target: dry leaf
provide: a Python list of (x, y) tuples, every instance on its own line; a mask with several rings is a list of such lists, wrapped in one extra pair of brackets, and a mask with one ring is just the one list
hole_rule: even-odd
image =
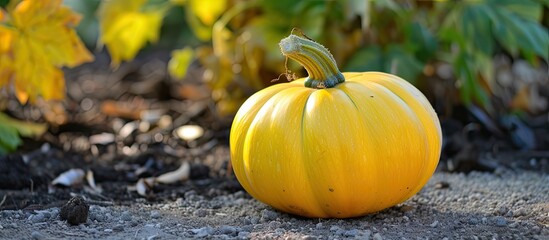
[(53, 180), (51, 184), (54, 185), (61, 185), (69, 187), (71, 186), (78, 185), (82, 183), (85, 175), (85, 172), (81, 169), (71, 169), (67, 171), (62, 173), (59, 176)]
[(201, 127), (197, 125), (185, 125), (180, 127), (175, 130), (175, 134), (180, 138), (186, 141), (191, 141), (201, 137), (204, 133), (204, 129)]
[(190, 164), (186, 161), (182, 163), (182, 164), (177, 170), (163, 174), (159, 176), (156, 178), (156, 182), (161, 183), (168, 184), (186, 180), (190, 177)]

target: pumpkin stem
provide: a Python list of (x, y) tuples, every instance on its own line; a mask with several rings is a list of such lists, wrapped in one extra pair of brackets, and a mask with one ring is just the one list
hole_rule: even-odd
[(292, 33), (291, 35), (281, 40), (279, 44), (282, 54), (300, 63), (306, 70), (309, 75), (305, 82), (305, 86), (307, 87), (319, 89), (324, 88), (330, 88), (345, 81), (343, 74), (339, 70), (335, 61), (331, 53), (325, 47), (318, 43), (308, 39), (304, 36), (299, 36)]

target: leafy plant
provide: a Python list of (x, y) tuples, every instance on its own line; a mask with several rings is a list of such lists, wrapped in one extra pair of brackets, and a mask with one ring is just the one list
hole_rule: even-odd
[[(63, 98), (65, 93), (65, 85), (62, 67), (73, 67), (92, 60), (92, 56), (82, 43), (74, 30), (80, 19), (80, 16), (67, 7), (61, 5), (61, 0), (29, 0), (25, 1), (11, 1), (5, 9), (0, 9), (0, 90), (6, 92), (13, 90), (20, 103), (33, 103), (40, 97), (46, 100), (58, 100)], [(28, 136), (40, 134), (45, 131), (45, 126), (41, 125), (20, 122), (2, 114), (0, 118), (0, 154), (13, 150), (21, 143), (19, 135)]]

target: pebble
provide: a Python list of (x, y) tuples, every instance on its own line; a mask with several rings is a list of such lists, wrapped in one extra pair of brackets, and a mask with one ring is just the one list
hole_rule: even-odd
[(507, 226), (507, 220), (503, 217), (499, 216), (495, 218), (495, 225), (499, 227), (503, 227)]
[(366, 230), (362, 232), (362, 235), (363, 239), (369, 239), (371, 234), (372, 234), (372, 231), (370, 230)]
[(37, 223), (44, 222), (46, 219), (45, 215), (41, 213), (37, 213), (39, 214), (31, 215), (29, 218), (30, 221), (34, 223)]
[(238, 238), (246, 238), (244, 239), (250, 238), (250, 232), (244, 231), (242, 231), (238, 233)]
[(341, 229), (339, 228), (341, 227), (336, 226), (332, 226), (332, 228), (331, 226), (329, 230), (332, 232), (336, 232)]
[(317, 229), (322, 229), (323, 227), (323, 223), (317, 223), (315, 227)]
[(220, 233), (223, 234), (231, 236), (235, 236), (237, 234), (238, 230), (237, 228), (233, 226), (224, 225), (220, 227), (219, 230)]
[(199, 217), (203, 217), (207, 216), (208, 213), (207, 210), (203, 209), (198, 209), (194, 211), (193, 214), (195, 216)]
[(274, 229), (276, 230), (274, 231), (276, 235), (280, 235), (284, 234), (285, 230), (282, 228), (276, 228), (278, 229)]
[(383, 238), (380, 233), (377, 233), (373, 235), (373, 239), (376, 240), (383, 240)]
[(122, 231), (124, 230), (124, 226), (122, 224), (118, 224), (114, 226), (113, 229), (115, 231)]
[(132, 219), (132, 217), (129, 211), (124, 211), (121, 215), (120, 219), (123, 221), (131, 221)]
[(343, 236), (348, 237), (353, 237), (357, 236), (359, 231), (356, 229), (350, 229), (352, 230), (348, 230), (343, 233)]
[(471, 225), (475, 225), (479, 224), (479, 219), (474, 217), (472, 217), (468, 219), (468, 223)]
[(202, 238), (202, 237), (206, 237), (212, 234), (213, 233), (213, 229), (210, 227), (205, 227), (197, 229), (192, 229), (191, 232), (193, 232), (195, 235), (195, 237)]
[(161, 214), (157, 211), (151, 211), (150, 216), (151, 218), (156, 219), (160, 218), (161, 216)]
[(439, 223), (438, 220), (435, 220), (434, 222), (430, 224), (430, 227), (435, 228), (437, 227)]
[(276, 220), (278, 218), (279, 214), (277, 212), (267, 209), (263, 209), (265, 210), (261, 211), (261, 219), (263, 222), (267, 221)]
[(31, 234), (31, 237), (36, 240), (40, 240), (45, 239), (45, 236), (41, 234), (41, 233), (37, 231), (33, 231)]

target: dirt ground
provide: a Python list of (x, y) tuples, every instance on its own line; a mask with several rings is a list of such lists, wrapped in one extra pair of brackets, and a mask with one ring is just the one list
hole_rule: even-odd
[[(472, 172), (468, 174), (457, 174), (437, 172), (420, 193), (404, 203), (378, 213), (354, 219), (306, 219), (279, 212), (253, 199), (246, 193), (240, 190), (233, 192), (219, 183), (214, 183), (210, 180), (193, 180), (184, 184), (185, 192), (176, 188), (164, 190), (174, 197), (158, 202), (149, 202), (142, 198), (126, 204), (106, 201), (90, 201), (89, 221), (75, 227), (59, 219), (59, 207), (39, 209), (5, 210), (0, 212), (0, 238), (5, 239), (174, 239), (200, 238), (221, 239), (392, 239), (549, 239), (549, 175), (521, 170), (498, 169), (496, 173)], [(11, 193), (0, 191), (2, 195)]]

